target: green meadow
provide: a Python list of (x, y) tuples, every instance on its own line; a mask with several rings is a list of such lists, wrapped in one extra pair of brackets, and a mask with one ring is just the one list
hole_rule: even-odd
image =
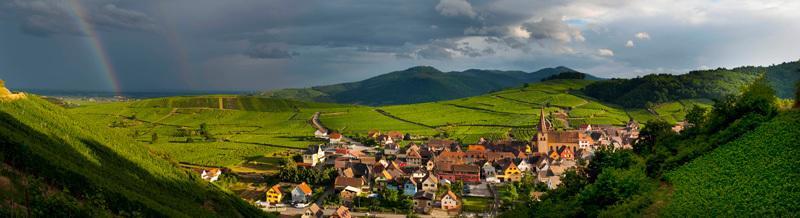
[[(475, 143), (479, 138), (527, 140), (535, 134), (535, 125), (542, 107), (557, 129), (575, 128), (582, 124), (624, 125), (631, 117), (642, 123), (652, 119), (663, 119), (673, 123), (682, 120), (688, 110), (695, 105), (707, 107), (711, 102), (703, 100), (685, 100), (660, 104), (650, 109), (627, 109), (587, 97), (578, 90), (593, 82), (585, 80), (551, 80), (472, 97), (444, 101), (376, 107), (312, 102), (245, 96), (223, 95), (157, 98), (126, 102), (89, 104), (68, 110), (98, 125), (109, 126), (146, 145), (156, 152), (166, 155), (180, 162), (199, 165), (223, 166), (243, 171), (259, 171), (265, 167), (257, 165), (278, 153), (288, 151), (297, 152), (309, 145), (325, 142), (313, 137), (314, 127), (309, 123), (313, 113), (320, 112), (320, 121), (327, 127), (350, 136), (365, 136), (370, 130), (389, 131), (398, 131), (420, 137), (448, 137), (466, 143)], [(198, 132), (203, 125), (213, 140)]]

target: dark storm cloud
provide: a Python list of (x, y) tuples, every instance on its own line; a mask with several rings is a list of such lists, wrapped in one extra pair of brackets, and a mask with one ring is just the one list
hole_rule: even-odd
[[(306, 86), (351, 81), (416, 65), (431, 65), (446, 71), (472, 68), (521, 70), (532, 71), (544, 67), (563, 65), (603, 76), (633, 76), (651, 72), (679, 72), (704, 66), (713, 67), (771, 63), (796, 59), (800, 51), (793, 43), (800, 34), (798, 2), (759, 0), (733, 2), (710, 0), (654, 0), (645, 2), (629, 0), (594, 1), (590, 0), (417, 0), (400, 1), (380, 0), (320, 0), (298, 1), (270, 0), (137, 0), (79, 0), (88, 12), (84, 18), (98, 31), (124, 87), (173, 86), (182, 82), (147, 83), (148, 78), (187, 81), (182, 88), (259, 89)], [(70, 7), (65, 0), (6, 0), (0, 4), (0, 30), (4, 40), (0, 48), (0, 72), (12, 72), (14, 82), (47, 86), (35, 77), (49, 78), (58, 74), (81, 75), (73, 81), (87, 80), (98, 74), (89, 49), (78, 49), (83, 45), (82, 37), (64, 37), (84, 34), (78, 27)], [(51, 53), (48, 63), (68, 70), (61, 72), (36, 65), (41, 61), (36, 53)], [(63, 57), (69, 55), (87, 57), (78, 61)], [(629, 39), (635, 46), (625, 47)]]
[[(3, 11), (7, 14), (7, 18), (20, 21), (20, 29), (26, 33), (38, 36), (47, 36), (55, 34), (80, 35), (86, 34), (79, 29), (78, 19), (75, 6), (68, 1), (60, 0), (12, 0), (0, 6)], [(118, 7), (110, 1), (79, 1), (86, 13), (80, 16), (97, 29), (104, 30), (110, 30), (117, 29), (151, 31), (155, 29), (156, 25), (154, 20), (150, 18), (147, 14), (137, 11)]]
[(292, 52), (282, 48), (274, 47), (270, 45), (258, 45), (250, 47), (243, 53), (248, 56), (253, 58), (268, 59), (277, 59), (290, 58), (300, 54), (296, 52)]

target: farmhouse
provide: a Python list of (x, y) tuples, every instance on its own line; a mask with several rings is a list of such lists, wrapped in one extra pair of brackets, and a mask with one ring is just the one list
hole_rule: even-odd
[(302, 218), (322, 218), (324, 215), (324, 213), (321, 207), (315, 203), (314, 203), (306, 209), (301, 217)]
[(446, 194), (441, 198), (440, 203), (441, 209), (447, 210), (458, 209), (460, 205), (459, 202), (459, 198), (452, 191), (448, 190)]
[(266, 193), (266, 200), (271, 204), (277, 204), (281, 202), (283, 198), (283, 193), (280, 188), (280, 186), (276, 184), (277, 185), (272, 186)]
[(201, 178), (205, 180), (210, 182), (214, 182), (218, 180), (222, 173), (222, 170), (218, 168), (210, 168), (202, 171), (201, 176)]
[(433, 202), (435, 199), (435, 193), (433, 192), (426, 191), (422, 191), (416, 193), (413, 198), (415, 209), (416, 212), (421, 213), (428, 213), (432, 207), (433, 206)]
[(323, 163), (325, 160), (325, 153), (321, 145), (312, 145), (304, 152), (302, 156), (303, 158), (303, 163), (309, 164), (312, 166), (316, 166), (317, 163)]
[(342, 134), (334, 132), (329, 135), (329, 142), (332, 144), (339, 144), (341, 141), (343, 137)]
[(304, 203), (308, 201), (312, 194), (312, 189), (304, 182), (299, 185), (298, 185), (293, 189), (291, 193), (292, 197), (292, 202), (297, 203)]
[(328, 131), (324, 129), (317, 129), (314, 133), (315, 137), (318, 138), (324, 138), (322, 139), (328, 138)]

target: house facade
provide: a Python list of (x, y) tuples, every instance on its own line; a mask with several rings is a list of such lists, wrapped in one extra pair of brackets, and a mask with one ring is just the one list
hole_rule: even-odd
[(311, 187), (304, 182), (299, 185), (298, 185), (292, 190), (291, 194), (292, 198), (292, 202), (297, 203), (306, 203), (310, 199), (312, 195), (312, 191)]
[(277, 204), (281, 202), (283, 198), (283, 193), (281, 190), (279, 185), (273, 185), (266, 193), (266, 200), (271, 204)]
[(440, 203), (441, 209), (447, 210), (458, 209), (460, 206), (459, 199), (452, 191), (448, 190), (448, 192), (441, 198)]

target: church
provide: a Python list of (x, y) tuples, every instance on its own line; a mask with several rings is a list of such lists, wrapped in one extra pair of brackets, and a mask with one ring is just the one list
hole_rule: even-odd
[(555, 131), (550, 121), (545, 118), (545, 111), (542, 107), (539, 121), (537, 125), (537, 133), (532, 140), (537, 148), (537, 152), (543, 155), (548, 155), (554, 151), (558, 153), (562, 153), (566, 149), (574, 152), (578, 150), (587, 148), (594, 143), (590, 135), (578, 130), (562, 131)]

